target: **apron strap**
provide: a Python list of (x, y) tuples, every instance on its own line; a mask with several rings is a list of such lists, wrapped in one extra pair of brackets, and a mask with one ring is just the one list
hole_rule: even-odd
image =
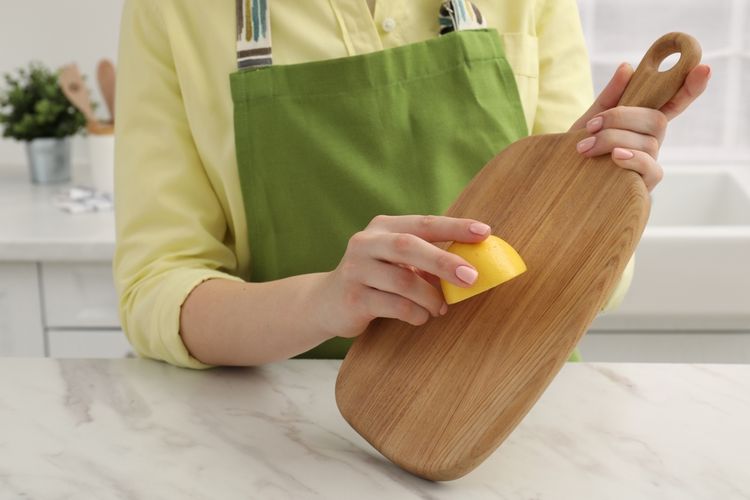
[(238, 69), (258, 68), (272, 65), (272, 57), (270, 14), (268, 0), (236, 0), (236, 12), (237, 34), (236, 41), (237, 63)]
[[(272, 64), (271, 30), (269, 0), (236, 0), (236, 40), (237, 66), (239, 70), (261, 68)], [(486, 28), (486, 20), (482, 15), (477, 7), (468, 0), (448, 0), (441, 4), (438, 17), (439, 23), (439, 34), (443, 35), (455, 31)]]

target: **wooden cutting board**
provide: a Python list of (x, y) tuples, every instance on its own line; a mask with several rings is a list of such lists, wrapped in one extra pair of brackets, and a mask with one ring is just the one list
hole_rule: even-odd
[[(489, 162), (464, 190), (445, 215), (472, 218), (491, 224), (494, 233), (516, 247), (528, 266), (528, 272), (485, 293), (451, 306), (447, 314), (420, 327), (389, 319), (378, 319), (354, 342), (340, 368), (336, 384), (336, 400), (342, 415), (358, 433), (395, 464), (421, 477), (434, 480), (457, 479), (476, 467), (500, 445), (535, 403), (568, 358), (614, 288), (635, 249), (647, 221), (650, 203), (649, 193), (638, 174), (616, 166), (608, 155), (587, 160), (576, 151), (576, 143), (588, 134), (584, 131), (529, 137), (514, 143)], [(687, 74), (700, 62), (701, 47), (691, 36), (672, 32), (656, 41), (639, 65), (619, 104), (659, 109), (679, 90)], [(657, 68), (667, 55), (680, 52), (682, 57), (672, 69), (660, 73)]]

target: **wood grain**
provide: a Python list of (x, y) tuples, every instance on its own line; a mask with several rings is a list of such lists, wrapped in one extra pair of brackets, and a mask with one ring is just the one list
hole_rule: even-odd
[[(576, 152), (575, 144), (587, 135), (585, 131), (530, 137), (517, 142), (492, 159), (470, 183), (446, 214), (451, 216), (475, 218), (491, 224), (494, 233), (515, 247), (527, 263), (528, 271), (512, 281), (450, 307), (449, 313), (418, 328), (395, 320), (377, 319), (354, 343), (341, 366), (336, 385), (336, 400), (341, 413), (354, 429), (391, 461), (416, 475), (433, 480), (453, 480), (472, 470), (499, 446), (531, 408), (557, 374), (612, 291), (636, 247), (648, 218), (650, 197), (639, 175), (615, 166), (608, 155), (587, 160)], [(665, 104), (681, 86), (686, 75), (700, 61), (700, 46), (685, 34), (668, 34), (654, 44), (638, 68), (621, 102), (658, 108)], [(671, 71), (658, 73), (658, 63), (672, 51), (682, 51), (682, 59)]]

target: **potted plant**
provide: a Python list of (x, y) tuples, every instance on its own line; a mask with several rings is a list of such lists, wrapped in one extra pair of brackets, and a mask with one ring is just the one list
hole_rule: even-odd
[(58, 84), (58, 73), (50, 70), (40, 63), (32, 62), (27, 69), (19, 68), (15, 74), (4, 74), (6, 88), (0, 91), (0, 124), (3, 128), (3, 136), (26, 142), (26, 147), (32, 182), (44, 184), (69, 181), (71, 176), (70, 160), (71, 156), (71, 146), (70, 137), (80, 131), (85, 125), (85, 118), (67, 99)]

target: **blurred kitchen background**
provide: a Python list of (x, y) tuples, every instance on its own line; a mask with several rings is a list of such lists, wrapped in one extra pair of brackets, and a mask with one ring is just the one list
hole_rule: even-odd
[[(653, 41), (667, 31), (683, 31), (694, 35), (703, 45), (703, 59), (714, 70), (708, 91), (670, 127), (660, 158), (667, 176), (653, 194), (652, 216), (636, 255), (636, 274), (630, 292), (619, 310), (597, 319), (580, 346), (586, 361), (750, 362), (750, 7), (748, 0), (672, 0), (654, 3), (643, 0), (579, 0), (582, 23), (589, 48), (596, 92), (601, 89), (621, 60), (636, 64)], [(113, 243), (112, 212), (103, 211), (73, 215), (64, 212), (50, 201), (64, 189), (89, 183), (91, 168), (85, 136), (76, 136), (72, 146), (73, 183), (61, 186), (35, 186), (29, 183), (23, 144), (0, 138), (0, 356), (119, 357), (131, 351), (120, 330), (110, 270)], [(104, 57), (116, 61), (119, 21), (123, 0), (95, 1), (5, 0), (0, 9), (0, 75), (37, 60), (53, 68), (75, 61), (86, 78), (100, 118), (107, 112), (96, 84), (96, 64)]]

